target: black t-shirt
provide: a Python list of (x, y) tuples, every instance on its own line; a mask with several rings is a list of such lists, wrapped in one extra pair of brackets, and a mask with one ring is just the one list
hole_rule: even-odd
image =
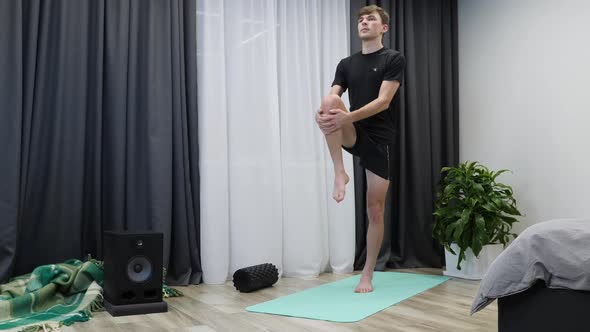
[[(341, 60), (337, 67), (335, 77), (332, 85), (339, 85), (345, 90), (349, 90), (350, 111), (354, 111), (366, 105), (378, 97), (380, 88), (383, 81), (398, 81), (402, 84), (403, 75), (405, 64), (405, 58), (400, 52), (384, 47), (374, 53), (365, 54), (359, 52)], [(398, 132), (397, 118), (393, 112), (395, 97), (390, 104), (389, 108), (363, 120), (355, 123), (361, 127), (378, 143), (387, 144), (393, 143)]]

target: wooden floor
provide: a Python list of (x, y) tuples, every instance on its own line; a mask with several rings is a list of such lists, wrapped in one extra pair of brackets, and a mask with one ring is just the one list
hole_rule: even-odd
[[(167, 313), (117, 317), (112, 317), (106, 312), (95, 313), (91, 321), (75, 324), (63, 330), (68, 332), (77, 331), (142, 331), (146, 332), (157, 331), (189, 332), (270, 331), (288, 332), (293, 331), (364, 331), (421, 331), (457, 331), (497, 331), (497, 306), (495, 302), (473, 316), (469, 315), (472, 300), (478, 288), (479, 282), (453, 278), (442, 284), (386, 309), (356, 323), (335, 323), (323, 321), (245, 312), (245, 307), (322, 284), (351, 276), (326, 273), (315, 279), (307, 280), (292, 278), (282, 278), (272, 287), (250, 293), (238, 293), (230, 282), (223, 285), (197, 285), (177, 288), (184, 293), (184, 297), (166, 299), (169, 308)], [(440, 269), (395, 270), (395, 271), (421, 273), (442, 274)]]

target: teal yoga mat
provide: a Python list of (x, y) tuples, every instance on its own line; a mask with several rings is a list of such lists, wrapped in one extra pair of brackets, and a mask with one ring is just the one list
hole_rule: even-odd
[(378, 312), (446, 281), (449, 277), (433, 275), (393, 272), (375, 272), (373, 279), (374, 292), (364, 294), (354, 293), (355, 288), (359, 281), (360, 274), (337, 281), (332, 282), (245, 308), (250, 312), (273, 314), (338, 322), (355, 322), (363, 319)]

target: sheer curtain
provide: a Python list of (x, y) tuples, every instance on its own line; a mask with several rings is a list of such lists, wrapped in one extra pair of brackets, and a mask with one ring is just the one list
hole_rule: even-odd
[[(198, 0), (197, 5), (197, 37), (199, 125), (201, 188), (201, 239), (203, 278), (204, 283), (224, 283), (238, 268), (269, 262), (275, 264), (283, 276), (312, 277), (326, 271), (344, 273), (352, 271), (355, 251), (354, 208), (354, 187), (349, 183), (346, 199), (338, 205), (331, 199), (333, 170), (325, 142), (313, 119), (314, 112), (329, 89), (337, 62), (349, 54), (349, 2), (342, 0), (289, 1), (285, 0)], [(345, 153), (345, 166), (352, 175), (352, 159)]]

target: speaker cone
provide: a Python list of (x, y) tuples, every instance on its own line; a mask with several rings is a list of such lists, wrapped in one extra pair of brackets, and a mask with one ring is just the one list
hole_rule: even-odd
[(141, 283), (149, 280), (152, 274), (152, 265), (151, 261), (144, 256), (135, 256), (130, 259), (127, 264), (127, 277), (132, 281), (137, 283)]

